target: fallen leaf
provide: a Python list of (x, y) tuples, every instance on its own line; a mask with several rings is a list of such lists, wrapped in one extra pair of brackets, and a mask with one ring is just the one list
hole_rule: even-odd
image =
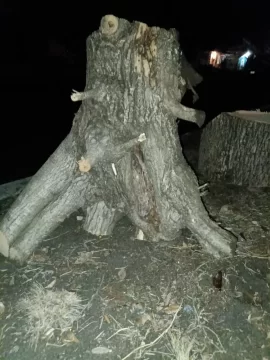
[(136, 324), (139, 325), (144, 325), (147, 321), (151, 321), (152, 320), (150, 315), (145, 313), (146, 314), (144, 314), (138, 318), (137, 317)]
[(84, 252), (78, 252), (79, 257), (76, 259), (75, 264), (83, 264), (91, 262), (92, 264), (93, 260), (93, 254), (90, 250), (90, 252), (82, 251)]
[(70, 331), (65, 334), (65, 338), (64, 340), (65, 342), (74, 343), (78, 343), (80, 342), (73, 332), (71, 331)]
[(166, 306), (168, 306), (171, 300), (172, 294), (170, 291), (166, 296), (164, 300), (165, 307)]
[(166, 314), (171, 314), (176, 313), (179, 309), (179, 305), (175, 304), (171, 304), (173, 305), (168, 306), (163, 309)]
[(145, 310), (145, 308), (142, 304), (138, 303), (133, 303), (131, 307), (131, 312), (136, 313), (139, 315), (143, 314)]
[(46, 262), (48, 260), (48, 256), (44, 254), (45, 255), (39, 254), (33, 254), (31, 258), (32, 261), (40, 263)]
[(55, 286), (56, 280), (55, 278), (54, 280), (45, 287), (45, 289), (49, 289), (53, 288), (54, 284)]
[(121, 282), (122, 281), (124, 280), (126, 276), (126, 272), (125, 268), (121, 268), (118, 273), (118, 276)]

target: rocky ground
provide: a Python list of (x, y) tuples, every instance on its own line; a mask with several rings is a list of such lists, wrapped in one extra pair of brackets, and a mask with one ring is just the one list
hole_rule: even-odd
[[(2, 257), (0, 259), (0, 359), (24, 360), (29, 359), (47, 360), (58, 359), (177, 359), (230, 359), (263, 360), (270, 359), (270, 304), (269, 300), (270, 260), (269, 240), (270, 236), (270, 189), (252, 189), (210, 184), (203, 200), (211, 216), (221, 225), (239, 236), (238, 254), (232, 259), (225, 258), (217, 260), (203, 253), (190, 231), (183, 231), (178, 240), (167, 244), (155, 244), (144, 241), (134, 240), (134, 228), (127, 219), (123, 219), (116, 227), (112, 236), (99, 238), (82, 231), (82, 214), (78, 212), (65, 221), (49, 238), (45, 240), (24, 266), (19, 266)], [(0, 189), (0, 212), (2, 217), (25, 183), (15, 185), (12, 191)], [(213, 284), (213, 278), (222, 273), (222, 286), (219, 290)], [(196, 167), (194, 153), (187, 151), (187, 156)]]

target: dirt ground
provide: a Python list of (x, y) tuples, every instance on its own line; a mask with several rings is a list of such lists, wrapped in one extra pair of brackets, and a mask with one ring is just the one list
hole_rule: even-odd
[[(223, 359), (270, 360), (270, 261), (270, 189), (252, 189), (210, 184), (208, 193), (203, 196), (203, 200), (212, 218), (222, 226), (236, 234), (239, 238), (237, 255), (231, 259), (225, 258), (217, 260), (202, 252), (194, 237), (188, 230), (183, 231), (177, 242), (155, 244), (134, 239), (135, 228), (124, 218), (116, 227), (111, 237), (94, 237), (82, 230), (82, 214), (78, 212), (65, 221), (39, 248), (24, 266), (20, 266), (0, 257), (0, 301), (4, 306), (0, 307), (0, 359), (24, 360), (29, 359), (47, 360), (60, 359), (177, 359)], [(50, 328), (46, 327), (45, 321), (53, 313), (56, 302), (47, 303), (47, 318), (43, 313), (40, 305), (49, 293), (51, 299), (58, 290), (58, 312), (63, 311), (63, 317), (71, 315), (64, 310), (67, 293), (77, 306), (73, 311), (74, 320), (72, 328), (60, 329), (51, 319)], [(222, 291), (213, 286), (213, 277), (222, 270)], [(10, 197), (0, 202), (2, 216), (15, 198)], [(24, 307), (18, 305), (23, 299)]]

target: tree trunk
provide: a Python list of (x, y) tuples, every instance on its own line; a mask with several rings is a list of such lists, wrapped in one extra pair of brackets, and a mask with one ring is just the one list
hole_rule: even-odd
[(182, 227), (187, 227), (196, 234), (198, 240), (206, 250), (216, 256), (233, 254), (235, 246), (235, 237), (216, 225), (210, 218), (202, 203), (196, 177), (184, 159), (177, 132), (176, 117), (203, 125), (204, 113), (184, 106), (179, 103), (187, 87), (187, 81), (181, 72), (181, 55), (175, 30), (168, 31), (155, 27), (150, 28), (145, 24), (138, 22), (132, 23), (109, 15), (102, 18), (99, 31), (94, 32), (87, 40), (87, 66), (86, 87), (83, 93), (74, 92), (71, 97), (73, 101), (83, 101), (74, 119), (71, 132), (59, 147), (32, 179), (11, 207), (0, 225), (0, 251), (6, 256), (21, 262), (25, 260), (43, 239), (76, 209), (83, 208), (86, 214), (84, 229), (96, 235), (106, 235), (111, 233), (115, 224), (122, 216), (127, 215), (135, 226), (138, 237), (154, 241), (176, 239)]
[(232, 113), (222, 113), (205, 127), (201, 135), (198, 166), (199, 172), (205, 176), (209, 181), (217, 182), (221, 181), (230, 184), (255, 187), (270, 187), (270, 114), (266, 113), (246, 111), (239, 111)]

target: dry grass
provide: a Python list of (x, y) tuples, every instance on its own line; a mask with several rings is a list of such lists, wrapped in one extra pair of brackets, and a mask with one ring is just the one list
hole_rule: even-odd
[(197, 347), (195, 337), (191, 338), (188, 336), (183, 335), (179, 329), (173, 329), (168, 333), (169, 343), (169, 348), (172, 358), (176, 360), (194, 360), (198, 359), (198, 356), (197, 349), (194, 348)]
[[(169, 345), (168, 347), (172, 356), (171, 359), (179, 360), (214, 359), (216, 353), (227, 353), (223, 346), (218, 335), (210, 327), (205, 324), (208, 323), (207, 315), (203, 309), (198, 309), (193, 302), (193, 316), (190, 320), (190, 323), (187, 329), (183, 330), (178, 328), (172, 328), (168, 334)], [(213, 352), (209, 353), (209, 348), (213, 348)]]
[(26, 329), (30, 339), (30, 344), (36, 348), (40, 339), (48, 339), (54, 337), (56, 331), (61, 334), (70, 329), (75, 321), (80, 319), (85, 308), (80, 298), (77, 294), (63, 290), (62, 291), (56, 290), (46, 290), (41, 285), (35, 284), (27, 295), (17, 303), (17, 309), (22, 312), (23, 312), (26, 318)]

